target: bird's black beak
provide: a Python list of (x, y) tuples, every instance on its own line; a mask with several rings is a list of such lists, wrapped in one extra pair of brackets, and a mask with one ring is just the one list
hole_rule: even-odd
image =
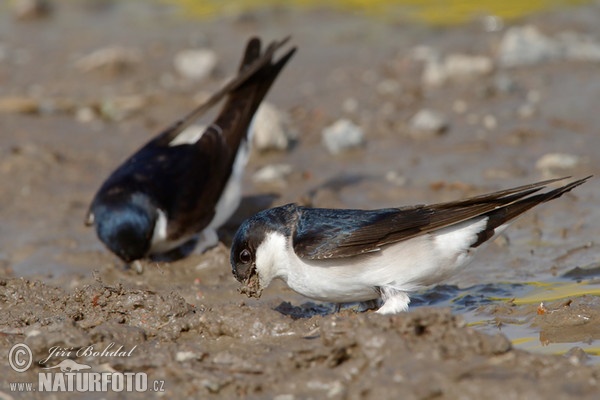
[(256, 272), (256, 267), (254, 263), (250, 263), (246, 264), (240, 264), (236, 265), (233, 271), (234, 275), (239, 282), (242, 283), (249, 279), (252, 274)]

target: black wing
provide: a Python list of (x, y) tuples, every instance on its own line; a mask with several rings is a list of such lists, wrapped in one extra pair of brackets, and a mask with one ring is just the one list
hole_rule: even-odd
[[(228, 180), (240, 144), (246, 136), (249, 124), (256, 110), (281, 70), (295, 52), (294, 47), (277, 61), (272, 63), (274, 52), (289, 40), (271, 43), (261, 55), (261, 41), (253, 37), (248, 43), (241, 63), (238, 75), (201, 105), (153, 139), (127, 160), (110, 176), (100, 189), (88, 213), (87, 223), (93, 222), (93, 207), (98, 200), (107, 203), (121, 201), (132, 193), (139, 192), (147, 194), (169, 217), (168, 236), (172, 239), (200, 231), (208, 225), (214, 216), (216, 205)], [(169, 146), (170, 142), (202, 114), (226, 97), (226, 102), (215, 121), (196, 143)]]
[(294, 250), (299, 257), (313, 259), (342, 258), (375, 251), (388, 244), (399, 242), (455, 224), (482, 215), (489, 217), (487, 225), (472, 247), (476, 247), (493, 236), (494, 229), (539, 204), (558, 197), (586, 181), (588, 177), (547, 192), (535, 195), (532, 194), (542, 189), (545, 185), (565, 178), (550, 180), (452, 202), (436, 204), (368, 211), (364, 210), (339, 210), (298, 208), (298, 226), (293, 238)]

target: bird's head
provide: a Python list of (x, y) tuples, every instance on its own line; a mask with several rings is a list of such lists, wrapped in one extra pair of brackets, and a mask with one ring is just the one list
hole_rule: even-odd
[(141, 194), (134, 194), (126, 200), (95, 204), (93, 217), (98, 237), (111, 251), (124, 261), (128, 263), (146, 257), (151, 246), (157, 215), (156, 209), (150, 202), (146, 196)]
[(250, 297), (260, 297), (263, 289), (276, 277), (280, 277), (284, 266), (280, 260), (286, 250), (292, 230), (290, 224), (292, 215), (295, 209), (296, 205), (289, 205), (262, 211), (242, 223), (235, 236), (232, 243), (230, 258), (233, 275), (243, 285), (239, 292), (246, 294)]

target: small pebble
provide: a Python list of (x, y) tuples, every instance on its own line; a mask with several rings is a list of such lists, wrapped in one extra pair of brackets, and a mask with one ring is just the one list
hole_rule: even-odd
[(403, 186), (406, 184), (407, 180), (406, 176), (400, 174), (395, 171), (388, 171), (385, 175), (385, 177), (386, 181), (393, 184), (397, 186)]
[(174, 59), (174, 65), (177, 72), (182, 76), (187, 79), (198, 81), (208, 78), (214, 71), (218, 62), (217, 54), (212, 49), (192, 49), (188, 50), (184, 50), (177, 53)]
[(520, 27), (512, 27), (507, 30), (503, 37), (499, 46), (498, 59), (501, 66), (506, 67), (512, 67), (524, 65), (532, 65), (540, 62), (557, 58), (561, 55), (561, 49), (557, 42), (551, 38), (544, 35), (533, 25), (527, 25)]
[(285, 183), (285, 178), (292, 173), (293, 169), (291, 165), (285, 164), (272, 164), (261, 168), (255, 173), (252, 178), (254, 182), (259, 183)]
[(411, 137), (418, 139), (419, 138), (429, 138), (446, 132), (449, 127), (449, 123), (444, 115), (438, 112), (427, 109), (422, 109), (413, 116), (409, 122)]
[(39, 105), (37, 100), (32, 98), (26, 97), (18, 97), (6, 97), (0, 98), (0, 113), (14, 113), (31, 114), (39, 112)]
[(296, 138), (296, 132), (292, 129), (290, 119), (287, 113), (280, 111), (274, 105), (264, 102), (259, 107), (250, 128), (254, 146), (260, 151), (275, 150), (286, 150)]
[(198, 358), (197, 354), (193, 352), (189, 351), (180, 351), (176, 353), (175, 360), (178, 362), (184, 362), (189, 360), (193, 360)]
[(362, 129), (349, 120), (345, 119), (340, 119), (333, 124), (323, 129), (322, 134), (323, 143), (331, 154), (337, 154), (345, 150), (362, 146), (364, 143), (364, 134)]
[(438, 86), (450, 80), (458, 80), (489, 74), (493, 69), (493, 61), (488, 57), (484, 56), (460, 54), (454, 54), (448, 55), (442, 62), (436, 53), (432, 53), (428, 55), (420, 55), (425, 61), (425, 66), (422, 77), (423, 84), (430, 86)]
[(495, 117), (492, 115), (485, 115), (483, 119), (483, 123), (484, 127), (488, 130), (492, 130), (496, 129), (497, 125), (497, 121)]
[(209, 379), (204, 379), (201, 381), (201, 385), (206, 388), (209, 392), (213, 393), (217, 393), (221, 390), (222, 386), (221, 384), (213, 380)]
[(110, 46), (95, 50), (89, 54), (78, 59), (75, 63), (76, 68), (84, 72), (88, 72), (98, 70), (106, 70), (112, 72), (119, 72), (133, 67), (141, 61), (141, 55), (140, 50), (118, 46)]
[(75, 119), (79, 122), (84, 123), (88, 123), (94, 121), (97, 117), (97, 115), (93, 108), (89, 107), (82, 107), (77, 109), (75, 115)]
[(524, 119), (529, 118), (535, 114), (537, 110), (537, 109), (533, 104), (529, 103), (525, 103), (519, 107), (517, 113), (520, 118)]
[(548, 153), (541, 157), (536, 163), (536, 169), (540, 170), (544, 175), (549, 177), (562, 174), (566, 171), (578, 167), (582, 162), (581, 157), (575, 155), (563, 153)]

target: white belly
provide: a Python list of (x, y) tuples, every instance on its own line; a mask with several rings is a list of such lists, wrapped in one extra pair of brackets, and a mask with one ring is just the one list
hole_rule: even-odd
[(477, 233), (483, 230), (488, 219), (484, 217), (474, 221), (470, 221), (405, 241), (383, 247), (380, 251), (354, 257), (317, 261), (301, 259), (294, 255), (289, 270), (281, 278), (295, 291), (308, 297), (322, 301), (337, 302), (363, 301), (380, 297), (377, 288), (389, 287), (404, 292), (411, 292), (427, 286), (439, 283), (452, 276), (471, 261), (473, 250), (469, 246), (476, 241)]

